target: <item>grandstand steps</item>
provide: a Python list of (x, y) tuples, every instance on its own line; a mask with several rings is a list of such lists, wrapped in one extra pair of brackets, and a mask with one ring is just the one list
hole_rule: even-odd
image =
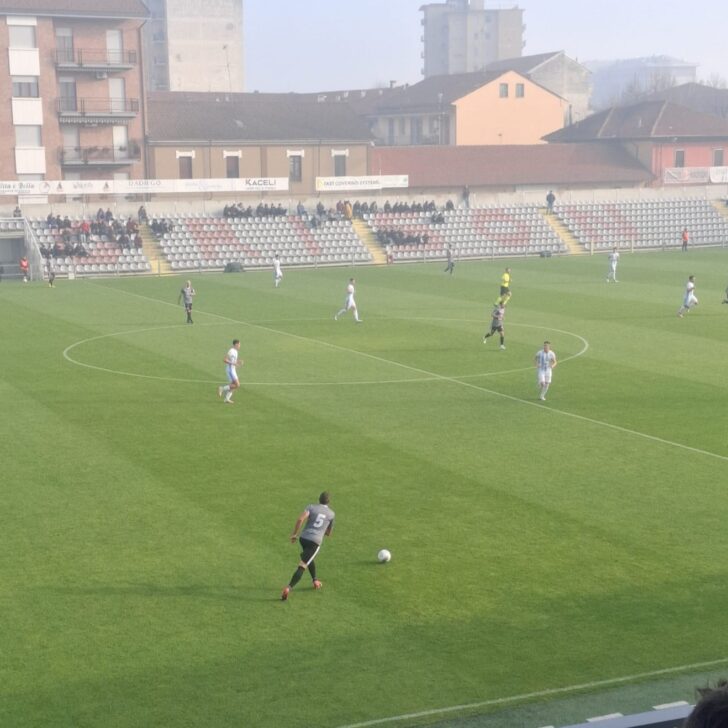
[(722, 200), (711, 200), (713, 206), (718, 212), (724, 218), (728, 219), (728, 204)]
[(173, 273), (172, 268), (163, 253), (158, 242), (152, 233), (147, 222), (139, 226), (139, 230), (142, 240), (142, 249), (151, 266), (151, 270), (152, 274), (169, 275)]
[(588, 251), (579, 242), (566, 225), (559, 219), (557, 215), (553, 213), (549, 214), (546, 208), (541, 208), (540, 211), (544, 218), (552, 229), (559, 237), (568, 250), (570, 255), (579, 255), (584, 254)]
[(387, 264), (385, 252), (369, 226), (362, 219), (354, 218), (352, 222), (353, 227), (358, 237), (366, 247), (372, 256), (374, 264), (381, 265)]

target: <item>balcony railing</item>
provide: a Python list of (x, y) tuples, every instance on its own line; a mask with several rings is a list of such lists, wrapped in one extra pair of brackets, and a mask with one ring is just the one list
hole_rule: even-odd
[(137, 52), (132, 50), (82, 49), (72, 49), (56, 49), (55, 54), (55, 62), (57, 66), (66, 69), (86, 70), (90, 71), (121, 70), (133, 68), (137, 63)]
[(56, 98), (57, 113), (62, 117), (82, 118), (87, 117), (134, 117), (139, 111), (139, 99), (119, 98)]
[(130, 164), (141, 159), (141, 148), (138, 142), (131, 141), (125, 146), (117, 146), (62, 147), (58, 149), (59, 162), (65, 166), (110, 166)]

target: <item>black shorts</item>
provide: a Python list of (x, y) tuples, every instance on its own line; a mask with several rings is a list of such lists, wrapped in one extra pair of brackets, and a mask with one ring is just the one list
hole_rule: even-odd
[(498, 333), (503, 333), (503, 326), (501, 325), (492, 325), (491, 328), (491, 333), (500, 332)]
[(501, 286), (500, 289), (500, 295), (502, 296), (510, 293), (510, 291), (509, 287), (505, 286)]
[(187, 312), (192, 311), (192, 303), (185, 303), (185, 308)]
[(300, 538), (299, 542), (301, 546), (301, 560), (308, 565), (314, 560), (321, 546), (314, 542), (307, 539)]

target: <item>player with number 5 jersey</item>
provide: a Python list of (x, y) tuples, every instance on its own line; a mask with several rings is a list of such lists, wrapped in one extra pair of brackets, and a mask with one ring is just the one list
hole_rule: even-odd
[[(316, 568), (315, 559), (320, 549), (325, 536), (330, 536), (334, 523), (335, 514), (329, 505), (330, 497), (327, 490), (320, 494), (318, 504), (309, 504), (297, 520), (290, 538), (292, 544), (299, 540), (301, 548), (301, 558), (297, 568), (281, 595), (281, 601), (287, 600), (291, 590), (300, 580), (307, 568), (312, 578), (313, 589), (319, 590), (323, 584), (316, 577)], [(302, 531), (300, 530), (305, 521), (305, 526)]]

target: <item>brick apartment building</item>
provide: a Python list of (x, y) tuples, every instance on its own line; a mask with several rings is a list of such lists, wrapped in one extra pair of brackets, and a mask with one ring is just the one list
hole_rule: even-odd
[(7, 50), (0, 55), (0, 94), (11, 101), (0, 108), (0, 135), (8, 142), (0, 147), (0, 180), (112, 179), (135, 179), (144, 177), (143, 153), (143, 92), (140, 29), (149, 12), (140, 0), (0, 0), (0, 47)]

